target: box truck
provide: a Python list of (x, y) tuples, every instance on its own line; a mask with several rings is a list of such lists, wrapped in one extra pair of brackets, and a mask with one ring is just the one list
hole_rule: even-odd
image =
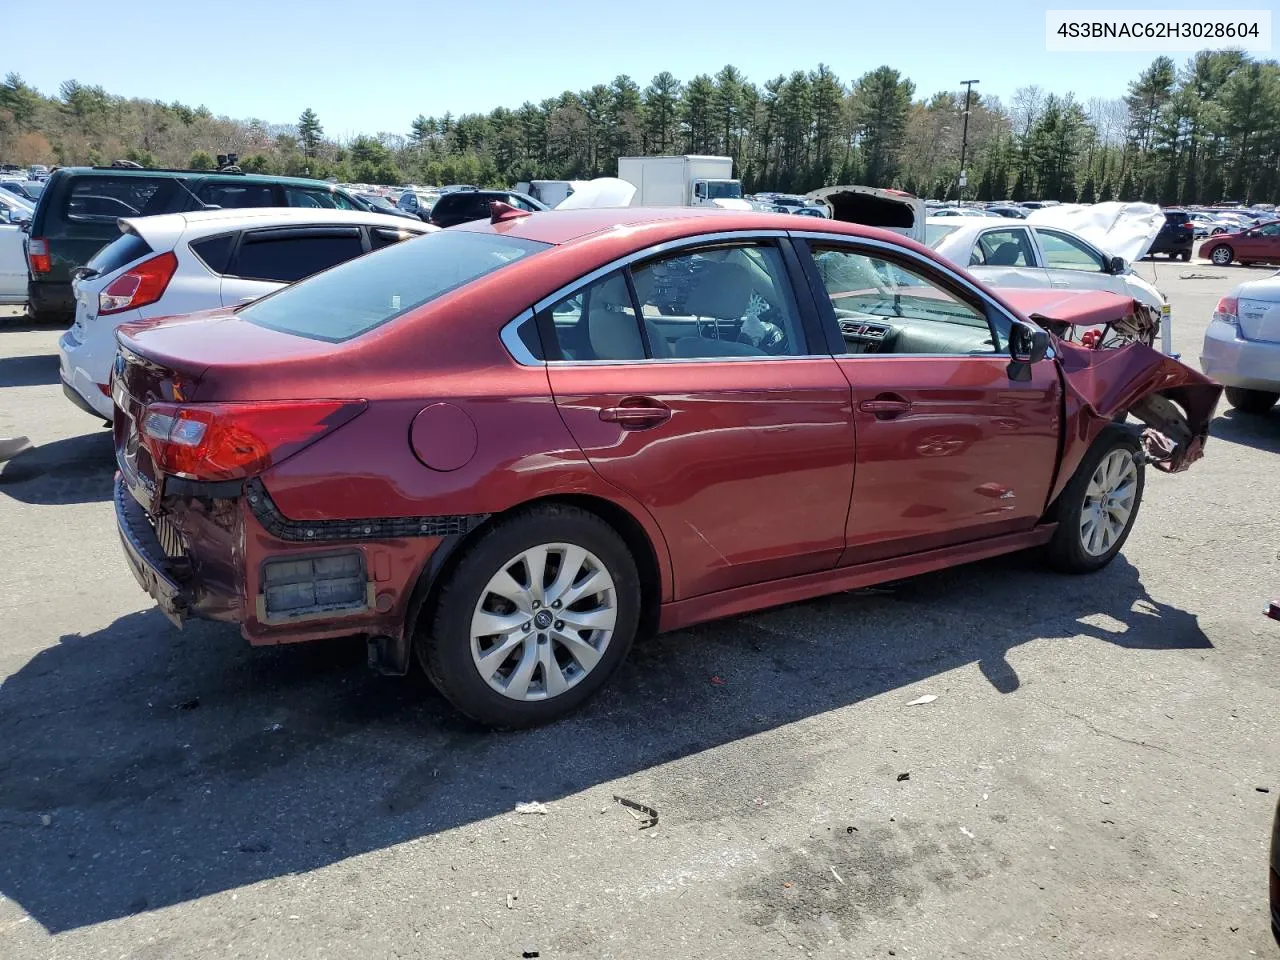
[(636, 190), (631, 206), (716, 206), (728, 209), (751, 210), (751, 205), (743, 198), (741, 182), (732, 177), (732, 158), (717, 156), (683, 155), (652, 157), (620, 157), (618, 161), (618, 177), (634, 185)]

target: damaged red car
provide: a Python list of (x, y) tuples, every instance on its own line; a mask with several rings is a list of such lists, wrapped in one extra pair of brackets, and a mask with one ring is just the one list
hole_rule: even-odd
[(329, 270), (249, 305), (121, 331), (113, 381), (117, 519), (128, 562), (140, 583), (175, 623), (194, 616), (234, 622), (253, 645), (364, 635), (375, 667), (402, 674), (415, 659), (457, 709), (488, 726), (523, 726), (548, 721), (583, 703), (614, 673), (636, 636), (1035, 547), (1060, 571), (1097, 571), (1120, 551), (1139, 511), (1147, 465), (1176, 472), (1200, 457), (1220, 387), (1140, 343), (1094, 350), (1046, 330), (1123, 323), (1134, 303), (1108, 294), (1022, 291), (1023, 308), (900, 235), (843, 223), (799, 224), (793, 216), (694, 209), (616, 209), (525, 213), (495, 206), (492, 218), (405, 242)]

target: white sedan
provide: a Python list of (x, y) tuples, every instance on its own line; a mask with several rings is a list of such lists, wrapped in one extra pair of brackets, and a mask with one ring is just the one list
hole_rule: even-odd
[(366, 253), (439, 228), (398, 216), (321, 208), (254, 208), (214, 210), (120, 219), (121, 236), (103, 248), (72, 277), (76, 309), (75, 322), (59, 341), (60, 371), (64, 392), (78, 407), (104, 419), (111, 420), (110, 373), (116, 350), (115, 330), (122, 324), (247, 303), (296, 281)]
[(1167, 299), (1152, 284), (1135, 274), (1125, 259), (1108, 255), (1081, 236), (1064, 228), (1041, 226), (1024, 222), (982, 217), (929, 217), (926, 222), (926, 244), (941, 256), (962, 267), (987, 284), (997, 287), (1041, 287), (1071, 289), (1099, 289), (1127, 296), (1160, 312), (1164, 352), (1171, 353), (1170, 327), (1171, 315)]

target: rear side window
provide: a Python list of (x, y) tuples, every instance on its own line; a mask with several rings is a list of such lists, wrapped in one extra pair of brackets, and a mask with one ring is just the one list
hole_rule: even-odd
[(143, 238), (133, 233), (124, 233), (114, 241), (101, 248), (89, 261), (87, 266), (102, 275), (112, 273), (127, 265), (152, 253), (152, 249)]
[(470, 282), (546, 248), (549, 244), (514, 238), (449, 230), (426, 235), (344, 264), (295, 286), (286, 287), (239, 310), (239, 317), (261, 326), (312, 339), (336, 342), (351, 339)]
[(223, 235), (205, 238), (189, 244), (190, 249), (210, 270), (217, 274), (227, 274), (228, 263), (237, 234), (230, 233)]
[(226, 209), (278, 206), (273, 189), (270, 184), (208, 182), (200, 186), (197, 194), (204, 203)]
[(357, 209), (345, 196), (334, 191), (288, 187), (284, 187), (287, 206), (351, 210)]
[(399, 230), (391, 228), (375, 227), (370, 230), (371, 248), (376, 250), (419, 235), (416, 231)]
[(358, 230), (292, 235), (288, 234), (246, 235), (241, 244), (233, 270), (234, 275), (240, 278), (291, 283), (363, 254), (364, 251)]
[(121, 217), (154, 215), (165, 211), (169, 201), (177, 187), (172, 179), (136, 177), (110, 177), (86, 176), (74, 178), (64, 198), (62, 212), (64, 219), (75, 222), (101, 223), (112, 222)]

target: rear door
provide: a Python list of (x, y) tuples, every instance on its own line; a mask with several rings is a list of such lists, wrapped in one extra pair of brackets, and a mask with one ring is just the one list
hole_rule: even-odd
[(1273, 222), (1249, 230), (1233, 243), (1237, 260), (1243, 260), (1263, 262), (1280, 262), (1280, 222)]
[(735, 235), (719, 244), (694, 244), (596, 274), (538, 305), (538, 330), (548, 353), (549, 382), (565, 423), (599, 475), (644, 505), (661, 527), (672, 557), (676, 599), (832, 568), (841, 553), (854, 468), (849, 385), (823, 343), (808, 290), (796, 296), (798, 261), (782, 236)]
[(851, 383), (857, 447), (857, 467), (842, 564), (867, 562), (1030, 529), (1043, 512), (1054, 473), (1059, 445), (1061, 386), (1054, 360), (1030, 364), (1028, 380), (1011, 380), (1006, 342), (1012, 318), (964, 279), (911, 252), (888, 244), (809, 235), (806, 263), (837, 354), (836, 362)]
[(234, 307), (261, 297), (285, 284), (300, 280), (367, 252), (368, 244), (361, 227), (347, 225), (272, 228), (244, 231), (232, 255), (221, 283), (222, 306)]

